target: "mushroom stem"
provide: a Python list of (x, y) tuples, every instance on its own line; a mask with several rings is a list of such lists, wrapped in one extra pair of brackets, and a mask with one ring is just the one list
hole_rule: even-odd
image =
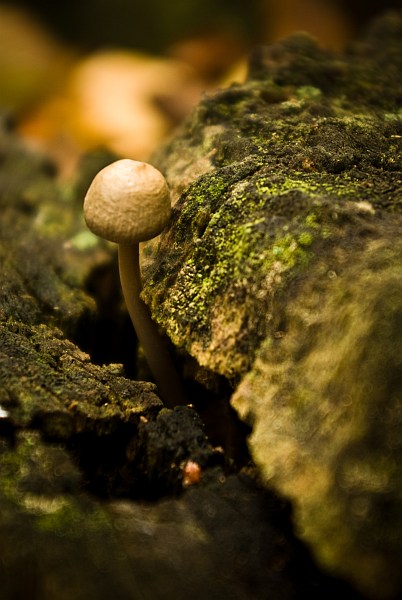
[(172, 359), (160, 335), (156, 325), (152, 318), (148, 307), (140, 297), (142, 286), (139, 258), (139, 243), (131, 244), (118, 244), (118, 251), (119, 267), (122, 290), (126, 306), (145, 356), (158, 388), (161, 397), (167, 406), (172, 407), (176, 405), (187, 403), (182, 383)]

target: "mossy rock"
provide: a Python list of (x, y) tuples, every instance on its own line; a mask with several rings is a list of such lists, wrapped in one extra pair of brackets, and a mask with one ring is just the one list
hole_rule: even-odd
[(295, 299), (287, 304), (286, 325), (278, 339), (264, 341), (252, 369), (239, 386), (232, 400), (241, 417), (255, 423), (248, 443), (265, 481), (293, 501), (298, 534), (311, 545), (320, 564), (352, 581), (371, 598), (397, 598), (402, 585), (400, 567), (402, 519), (401, 504), (402, 417), (400, 404), (401, 392), (400, 366), (402, 305), (400, 300), (402, 275), (401, 264), (402, 246), (399, 240), (392, 248), (376, 245), (364, 252), (364, 261), (349, 267), (348, 272), (333, 278), (324, 295), (320, 278), (303, 286)]
[[(368, 41), (349, 55), (339, 57), (326, 54), (308, 38), (300, 36), (268, 49), (256, 58), (247, 82), (205, 97), (183, 129), (154, 159), (167, 175), (175, 202), (172, 221), (146, 274), (144, 296), (155, 317), (178, 347), (182, 347), (201, 364), (236, 382), (249, 370), (261, 341), (275, 334), (281, 323), (281, 308), (297, 290), (298, 281), (308, 277), (314, 265), (324, 255), (329, 271), (343, 269), (342, 255), (353, 254), (371, 240), (388, 238), (390, 226), (398, 230), (402, 184), (400, 171), (402, 123), (402, 91), (395, 76), (397, 56), (395, 49), (400, 37), (399, 21), (389, 19), (377, 25)], [(378, 29), (383, 30), (389, 53), (383, 48), (379, 58), (376, 52)], [(367, 88), (369, 76), (374, 81), (371, 95), (356, 90), (358, 80)], [(383, 94), (378, 89), (377, 76), (382, 80)], [(292, 86), (292, 73), (297, 84)]]
[(98, 499), (85, 492), (82, 474), (63, 445), (44, 441), (38, 431), (19, 431), (12, 443), (0, 435), (0, 584), (4, 600), (32, 597), (48, 600), (78, 598), (164, 600), (168, 598), (222, 599), (247, 600), (251, 597), (292, 600), (313, 593), (329, 598), (345, 597), (349, 600), (357, 600), (350, 590), (320, 573), (303, 547), (298, 543), (289, 527), (289, 510), (287, 504), (257, 487), (247, 476), (227, 475), (219, 468), (204, 472), (202, 484), (193, 486), (180, 496), (167, 498), (155, 503), (136, 502), (128, 498)]
[(154, 316), (175, 343), (198, 361), (203, 368), (228, 379), (236, 390), (232, 404), (253, 429), (249, 446), (265, 483), (293, 500), (297, 532), (310, 546), (323, 567), (348, 579), (369, 598), (398, 598), (402, 592), (400, 558), (402, 551), (401, 400), (402, 390), (399, 368), (401, 315), (402, 131), (402, 18), (395, 13), (376, 22), (364, 39), (342, 55), (333, 55), (317, 47), (310, 38), (300, 35), (254, 53), (247, 82), (205, 97), (176, 137), (155, 156), (154, 162), (167, 174), (175, 203), (171, 224), (159, 243), (144, 249), (143, 258), (147, 262), (144, 296)]
[[(117, 283), (109, 276), (115, 267), (112, 248), (86, 232), (82, 215), (83, 190), (88, 177), (84, 174), (74, 186), (58, 183), (52, 166), (42, 157), (27, 150), (11, 132), (0, 130), (0, 261), (0, 443), (0, 586), (2, 599), (33, 598), (48, 600), (74, 598), (125, 599), (207, 598), (245, 600), (267, 597), (289, 600), (317, 590), (325, 597), (340, 593), (354, 599), (353, 591), (322, 574), (293, 534), (288, 504), (255, 484), (253, 476), (239, 475), (220, 447), (212, 447), (200, 417), (190, 405), (164, 409), (153, 383), (128, 379), (121, 364), (96, 364), (76, 342), (85, 323), (97, 318), (100, 301)], [(103, 326), (101, 346), (109, 346)], [(121, 304), (117, 293), (112, 303)]]

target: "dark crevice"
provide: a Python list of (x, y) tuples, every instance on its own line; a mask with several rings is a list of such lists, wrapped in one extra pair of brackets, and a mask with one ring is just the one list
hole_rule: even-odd
[(95, 432), (87, 432), (72, 436), (66, 443), (66, 447), (83, 475), (83, 487), (92, 494), (102, 498), (122, 498), (153, 500), (168, 496), (175, 496), (183, 492), (184, 466), (188, 460), (196, 462), (202, 470), (218, 466), (226, 471), (233, 471), (233, 465), (229, 465), (222, 453), (213, 449), (205, 435), (202, 421), (193, 409), (186, 407), (178, 407), (172, 411), (164, 411), (149, 421), (140, 421), (136, 427), (131, 424), (121, 424), (112, 434), (100, 435)]
[(215, 447), (221, 447), (228, 459), (239, 469), (248, 464), (251, 461), (247, 445), (247, 438), (251, 432), (250, 427), (241, 421), (235, 411), (230, 404), (230, 398), (234, 390), (226, 378), (214, 375), (216, 389), (212, 391), (194, 381), (188, 382), (187, 387), (191, 403), (197, 411), (205, 425), (205, 429), (211, 444)]
[(95, 300), (97, 308), (95, 316), (85, 315), (81, 321), (77, 324), (76, 333), (73, 340), (81, 349), (90, 355), (92, 362), (99, 365), (118, 363), (123, 365), (127, 377), (135, 379), (137, 372), (137, 339), (130, 319), (125, 309), (120, 287), (117, 263), (115, 262), (100, 266), (92, 271), (85, 285), (85, 291)]
[(132, 427), (122, 425), (117, 431), (112, 434), (102, 436), (95, 433), (84, 433), (71, 437), (66, 446), (83, 475), (83, 487), (92, 494), (98, 497), (105, 498), (129, 496), (133, 498), (146, 495), (145, 487), (138, 476), (137, 481), (128, 475), (126, 452), (128, 445), (134, 434)]
[[(152, 381), (152, 376), (144, 359), (137, 349), (137, 339), (130, 319), (125, 309), (120, 287), (117, 265), (114, 261), (93, 270), (86, 283), (86, 290), (94, 299), (97, 305), (96, 316), (91, 318), (85, 317), (78, 326), (74, 341), (84, 351), (90, 355), (92, 362), (100, 365), (114, 363), (123, 364), (126, 377), (130, 379)], [(195, 379), (200, 370), (196, 361), (184, 353), (177, 354), (172, 344), (166, 339), (179, 372), (182, 376), (189, 404), (196, 410), (202, 421), (210, 444), (221, 449), (234, 468), (239, 469), (250, 462), (246, 441), (251, 429), (240, 421), (229, 400), (234, 390), (226, 378), (210, 373), (208, 384), (204, 385)], [(129, 483), (132, 473), (128, 474), (123, 455), (126, 442), (135, 434), (131, 428), (124, 429), (116, 436), (90, 440), (90, 436), (77, 437), (71, 445), (81, 464), (84, 472), (88, 474), (88, 485), (93, 487), (99, 494), (119, 494), (120, 489), (125, 491), (141, 486), (136, 479)], [(117, 460), (111, 461), (107, 458), (108, 453), (114, 455)], [(98, 446), (97, 453), (91, 449)], [(99, 472), (97, 465), (102, 465)]]

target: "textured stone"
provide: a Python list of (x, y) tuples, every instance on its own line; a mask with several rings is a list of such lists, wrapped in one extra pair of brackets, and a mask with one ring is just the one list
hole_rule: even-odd
[(20, 432), (11, 445), (0, 437), (0, 584), (4, 600), (29, 597), (45, 600), (100, 598), (163, 600), (174, 597), (179, 600), (191, 597), (201, 600), (205, 598), (245, 600), (252, 598), (267, 598), (291, 600), (305, 596), (335, 598), (340, 594), (349, 600), (356, 600), (351, 591), (319, 573), (305, 550), (295, 539), (289, 527), (288, 506), (260, 489), (247, 477), (227, 476), (219, 469), (206, 472), (204, 482), (191, 488), (181, 498), (169, 498), (153, 504), (138, 503), (129, 499), (100, 502), (83, 491), (83, 477), (62, 445), (43, 443), (38, 432)]
[[(155, 158), (157, 165), (166, 173), (176, 202), (170, 227), (162, 239), (154, 260), (150, 259), (152, 248), (143, 254), (147, 268), (143, 295), (158, 320), (176, 345), (185, 349), (202, 365), (236, 382), (248, 371), (261, 342), (281, 329), (282, 307), (297, 291), (298, 283), (314, 273), (323, 257), (328, 271), (341, 272), (350, 258), (374, 240), (388, 240), (399, 232), (401, 177), (400, 169), (402, 124), (399, 112), (401, 91), (395, 73), (400, 61), (397, 51), (400, 35), (400, 22), (391, 18), (378, 24), (369, 38), (348, 55), (336, 57), (321, 50), (308, 37), (299, 36), (256, 54), (248, 81), (205, 97), (183, 129)], [(375, 49), (381, 31), (387, 43), (378, 55)]]
[[(74, 342), (87, 320), (94, 319), (103, 301), (119, 305), (119, 297), (108, 290), (118, 284), (107, 276), (113, 268), (112, 250), (87, 234), (82, 223), (82, 192), (85, 176), (72, 187), (58, 185), (50, 166), (40, 157), (27, 151), (11, 133), (0, 133), (0, 202), (3, 216), (0, 225), (0, 292), (0, 586), (2, 599), (28, 598), (50, 600), (99, 598), (108, 599), (227, 598), (241, 600), (269, 597), (290, 600), (307, 592), (331, 596), (340, 590), (352, 600), (353, 592), (321, 574), (293, 534), (287, 504), (257, 486), (252, 477), (238, 476), (220, 448), (214, 450), (206, 435), (202, 420), (192, 407), (183, 406), (165, 410), (152, 383), (127, 379), (121, 364), (98, 365)], [(104, 323), (100, 317), (98, 356), (110, 356)], [(90, 345), (82, 333), (81, 340)]]
[(149, 247), (143, 256), (148, 263), (144, 294), (153, 314), (177, 346), (187, 351), (204, 368), (228, 379), (236, 390), (231, 403), (251, 426), (250, 450), (266, 484), (293, 500), (297, 533), (309, 544), (321, 566), (349, 580), (369, 598), (398, 598), (402, 592), (400, 569), (402, 512), (401, 439), (402, 434), (400, 359), (401, 300), (402, 98), (402, 19), (395, 13), (377, 21), (364, 39), (342, 55), (333, 55), (319, 48), (307, 36), (299, 35), (254, 53), (247, 82), (205, 97), (180, 133), (154, 159), (168, 178), (176, 201), (171, 225), (158, 246)]

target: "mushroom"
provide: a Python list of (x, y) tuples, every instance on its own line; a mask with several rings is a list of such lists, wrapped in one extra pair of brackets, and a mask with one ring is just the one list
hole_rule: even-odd
[(164, 176), (155, 168), (147, 163), (127, 159), (123, 159), (110, 164), (99, 172), (92, 181), (84, 200), (84, 215), (87, 225), (92, 232), (105, 239), (118, 244), (119, 272), (124, 299), (138, 338), (162, 399), (169, 406), (185, 403), (185, 396), (182, 384), (171, 357), (150, 314), (148, 307), (140, 297), (142, 286), (139, 257), (139, 242), (149, 240), (160, 234), (167, 224), (171, 215), (170, 193)]

